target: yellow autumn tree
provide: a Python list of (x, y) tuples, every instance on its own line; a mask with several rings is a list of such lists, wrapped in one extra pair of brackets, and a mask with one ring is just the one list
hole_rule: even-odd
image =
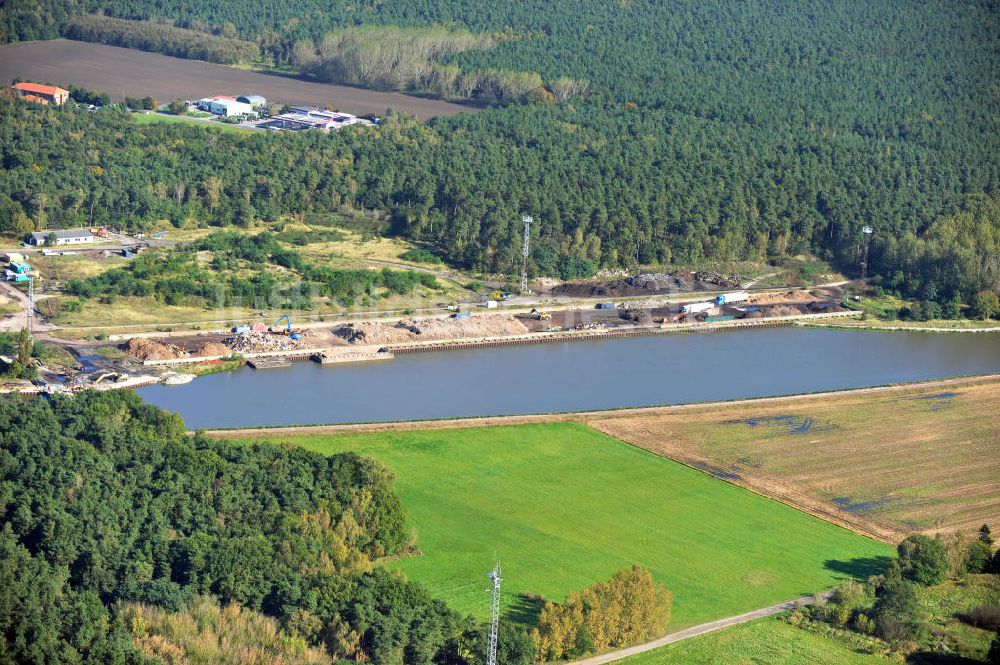
[(617, 573), (608, 582), (600, 582), (568, 596), (563, 603), (546, 602), (533, 634), (540, 658), (544, 660), (555, 660), (647, 640), (665, 633), (672, 614), (672, 595), (661, 585), (655, 583), (650, 572), (637, 564)]

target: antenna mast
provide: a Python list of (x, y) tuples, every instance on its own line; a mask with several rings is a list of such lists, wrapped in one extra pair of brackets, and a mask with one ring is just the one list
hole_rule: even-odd
[[(489, 636), (489, 644), (487, 665), (497, 665), (497, 659), (498, 627), (499, 617), (500, 601), (501, 569), (498, 561), (488, 576), (492, 583), (492, 593), (491, 620)], [(530, 222), (526, 222), (525, 229)], [(530, 220), (530, 216), (526, 219)]]
[(873, 232), (873, 227), (867, 225), (862, 228), (864, 239), (861, 278), (861, 289), (862, 295), (866, 290), (866, 281), (868, 265), (870, 239)]
[(533, 221), (531, 216), (526, 215), (522, 217), (523, 225), (522, 262), (522, 267), (520, 287), (520, 291), (522, 294), (527, 292), (527, 262), (529, 254), (530, 226)]

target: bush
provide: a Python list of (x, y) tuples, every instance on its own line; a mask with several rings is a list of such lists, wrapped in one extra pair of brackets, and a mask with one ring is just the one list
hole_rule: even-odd
[(981, 604), (972, 609), (965, 618), (968, 623), (985, 630), (996, 631), (1000, 631), (1000, 607), (990, 604)]
[(875, 631), (875, 622), (868, 614), (862, 613), (858, 613), (854, 619), (853, 626), (856, 631), (866, 635), (872, 635)]
[(918, 602), (916, 585), (906, 580), (887, 580), (879, 589), (872, 613), (877, 635), (886, 641), (897, 642), (909, 641), (918, 638), (920, 631), (920, 625), (917, 619)]
[(991, 547), (981, 540), (977, 540), (969, 546), (966, 561), (966, 572), (976, 574), (988, 572), (992, 553)]
[(948, 571), (948, 566), (945, 546), (941, 540), (918, 534), (907, 537), (898, 547), (899, 563), (902, 575), (906, 579), (911, 580), (923, 586), (932, 586), (943, 581)]
[(401, 259), (409, 261), (426, 263), (439, 264), (443, 261), (437, 256), (431, 252), (420, 248), (413, 248), (400, 255)]

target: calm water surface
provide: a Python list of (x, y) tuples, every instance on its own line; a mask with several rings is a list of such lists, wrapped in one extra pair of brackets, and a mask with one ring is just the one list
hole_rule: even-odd
[(249, 369), (203, 377), (183, 386), (155, 385), (136, 391), (149, 402), (181, 414), (190, 428), (206, 428), (383, 421), (589, 410), (768, 396), (869, 386), (1000, 371), (1000, 334), (889, 333), (801, 328), (765, 329), (542, 344), (511, 347), (405, 354), (383, 363), (322, 366), (311, 362), (298, 362), (288, 368), (256, 371)]

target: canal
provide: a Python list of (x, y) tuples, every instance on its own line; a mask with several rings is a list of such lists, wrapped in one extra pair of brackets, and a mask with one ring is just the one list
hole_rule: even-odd
[(182, 415), (190, 429), (386, 421), (593, 410), (770, 396), (862, 387), (1000, 371), (1000, 334), (950, 334), (880, 332), (791, 327), (569, 342), (400, 355), (385, 363), (332, 365), (300, 362), (288, 368), (255, 371), (248, 369), (206, 376), (181, 386), (154, 385), (137, 391), (146, 401)]

